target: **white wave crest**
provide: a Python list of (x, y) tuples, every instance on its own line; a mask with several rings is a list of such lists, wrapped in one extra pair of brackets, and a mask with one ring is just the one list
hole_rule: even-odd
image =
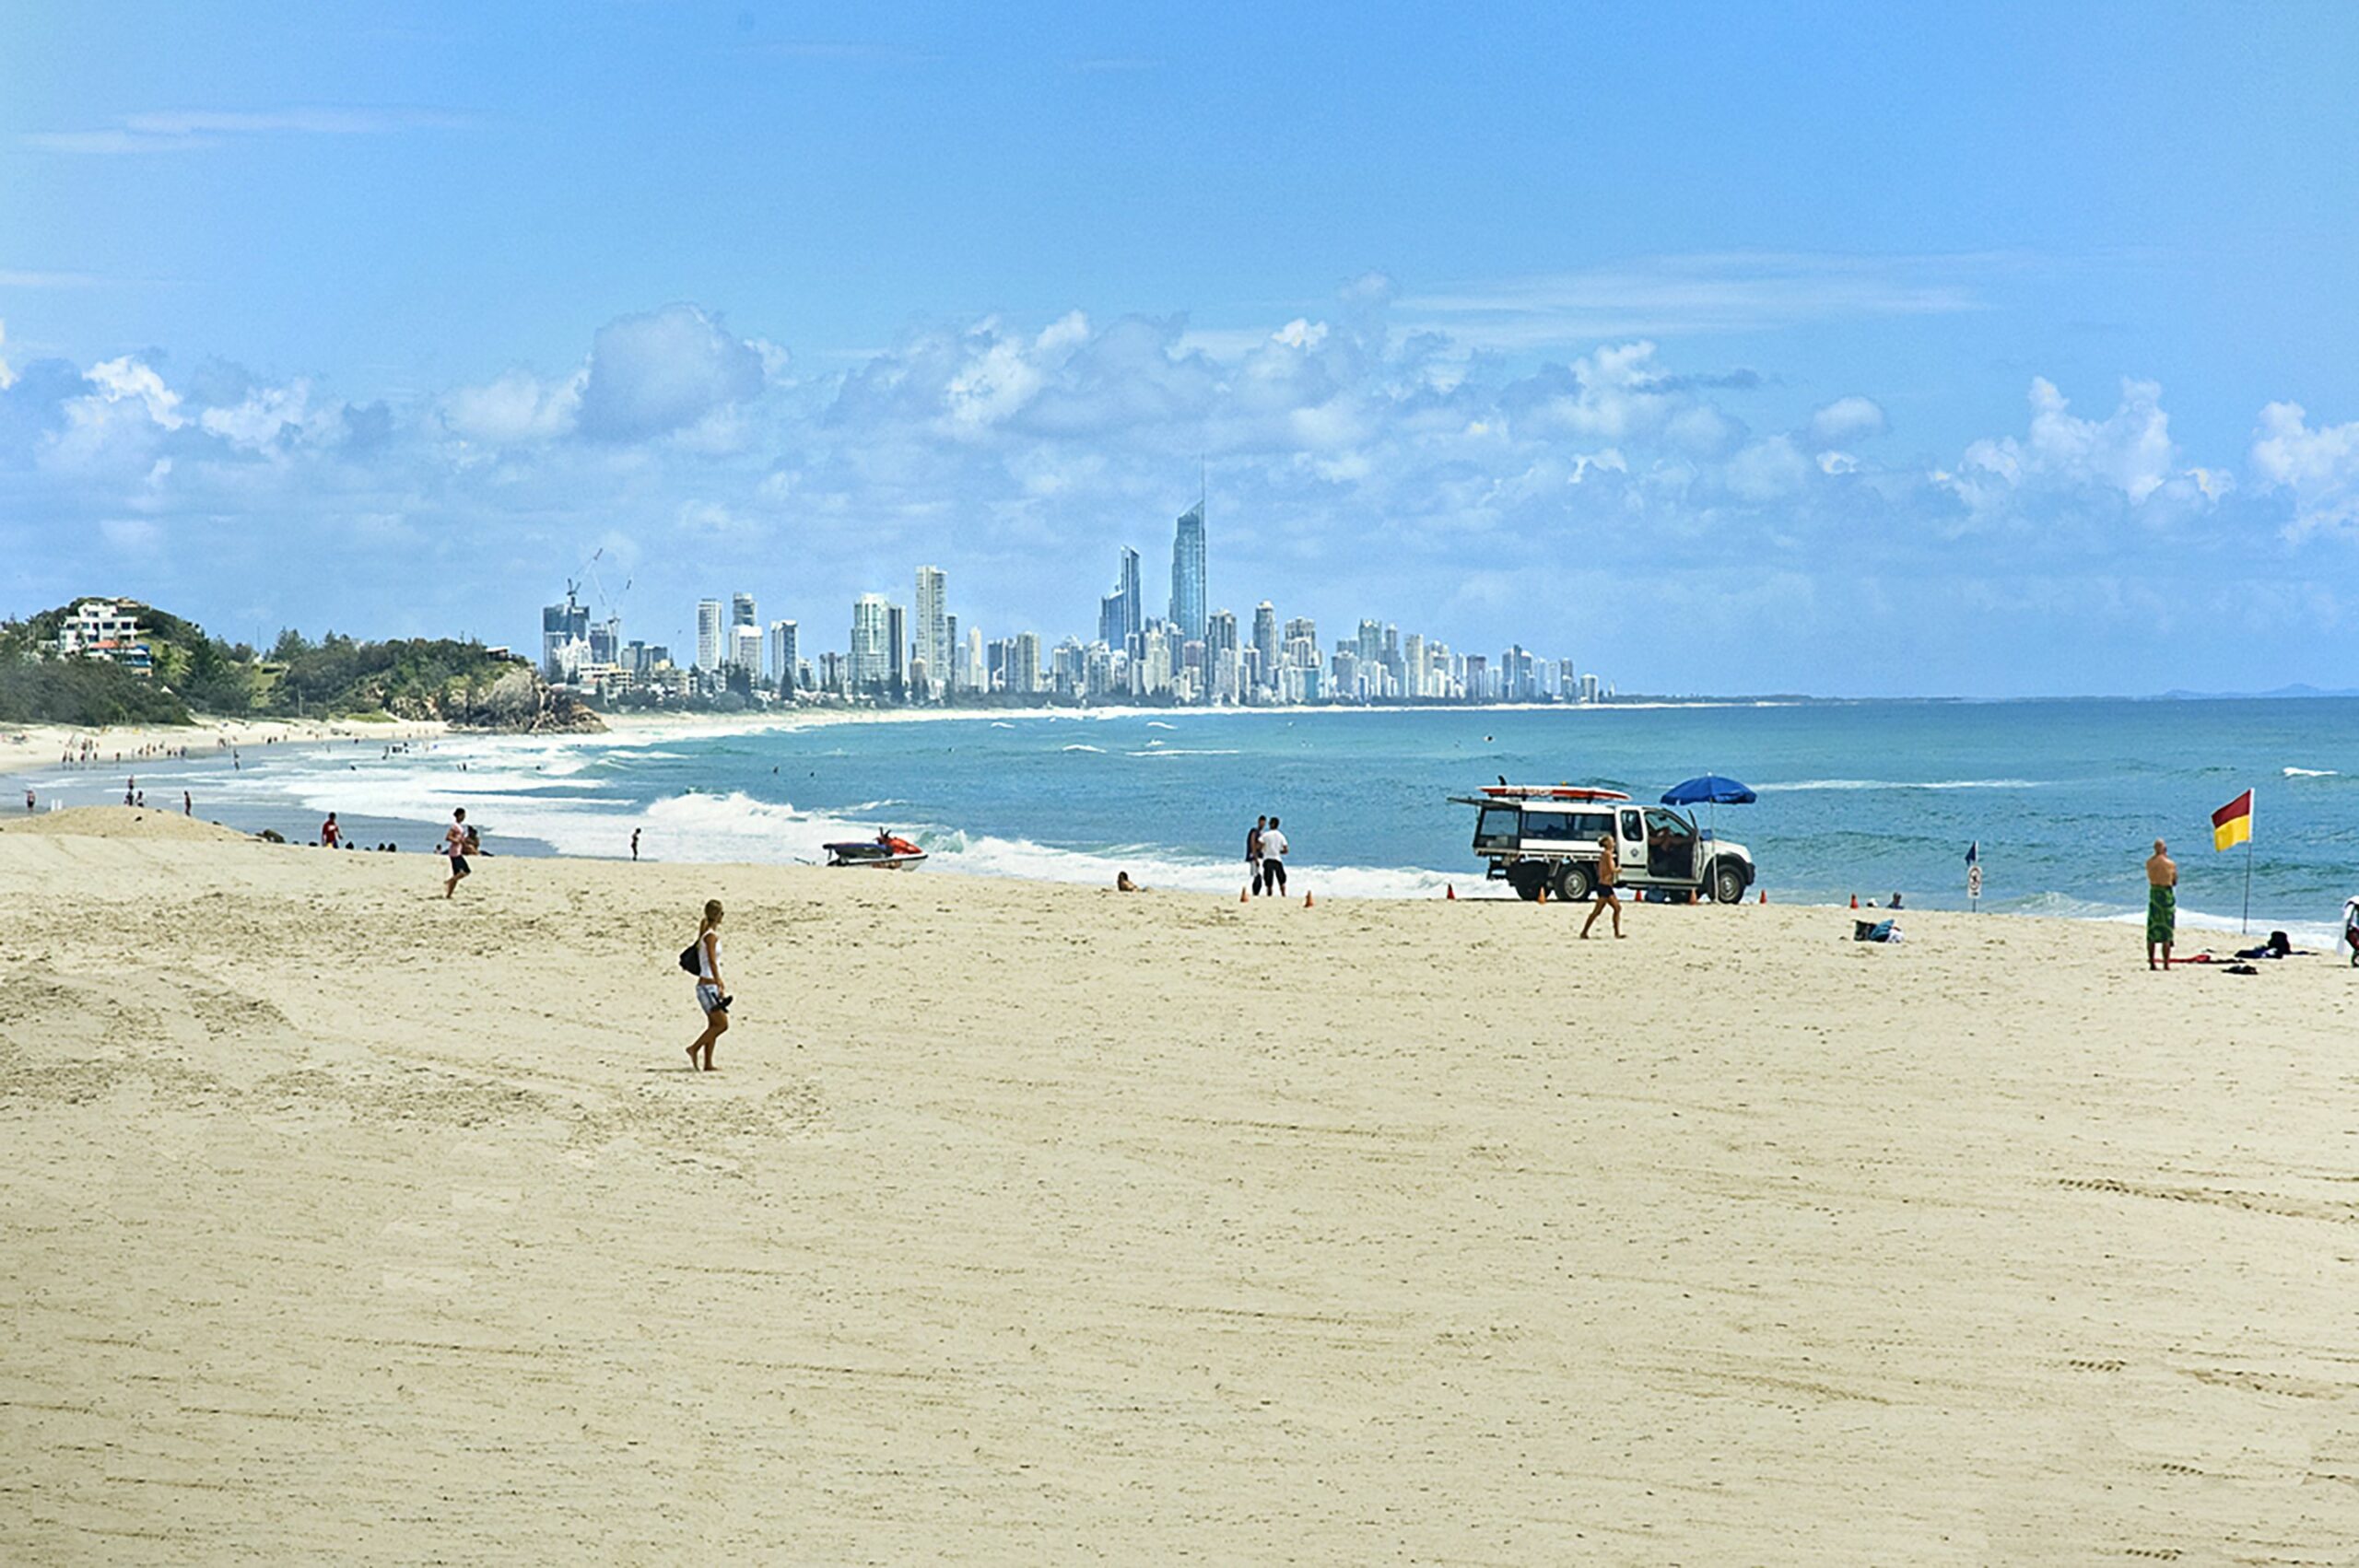
[(2314, 769), (2287, 766), (2281, 770), (2284, 778), (2330, 778), (2340, 776), (2337, 770), (2326, 769)]
[(2050, 787), (2042, 781), (2013, 778), (1905, 781), (1836, 778), (1803, 780), (1755, 785), (1758, 793), (1821, 791), (2004, 790), (2026, 790)]

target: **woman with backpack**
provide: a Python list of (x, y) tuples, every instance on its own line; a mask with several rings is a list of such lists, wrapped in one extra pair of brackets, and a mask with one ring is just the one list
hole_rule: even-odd
[(716, 1041), (729, 1027), (728, 1009), (733, 999), (724, 991), (720, 961), (718, 929), (723, 916), (722, 905), (716, 899), (706, 903), (697, 941), (679, 956), (682, 968), (697, 976), (696, 1000), (707, 1021), (703, 1032), (686, 1049), (694, 1068), (701, 1051), (701, 1071), (713, 1071), (713, 1051)]

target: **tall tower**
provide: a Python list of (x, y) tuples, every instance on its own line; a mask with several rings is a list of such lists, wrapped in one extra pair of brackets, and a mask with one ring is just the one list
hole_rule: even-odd
[(888, 603), (882, 594), (863, 593), (854, 603), (847, 675), (851, 690), (857, 694), (885, 684), (892, 673), (887, 652), (891, 638), (887, 621)]
[(1274, 685), (1281, 654), (1278, 622), (1272, 602), (1263, 601), (1257, 607), (1254, 616), (1252, 640), (1258, 654), (1262, 684), (1266, 685)]
[(952, 684), (952, 639), (945, 606), (946, 576), (938, 567), (923, 566), (917, 568), (914, 631), (917, 661), (922, 664), (927, 680), (937, 693), (947, 689)]
[(1206, 550), (1204, 520), (1205, 503), (1201, 494), (1198, 504), (1177, 518), (1173, 551), (1169, 618), (1180, 627), (1184, 638), (1201, 641), (1204, 636), (1206, 609)]
[(1136, 551), (1126, 546), (1119, 553), (1118, 591), (1124, 601), (1120, 639), (1109, 638), (1116, 646), (1121, 646), (1142, 630), (1144, 624), (1143, 603), (1139, 570), (1140, 557)]
[(731, 603), (731, 626), (757, 626), (755, 596), (745, 591), (733, 594)]
[(718, 599), (698, 600), (697, 610), (697, 647), (695, 668), (708, 672), (719, 669), (723, 661), (723, 604)]

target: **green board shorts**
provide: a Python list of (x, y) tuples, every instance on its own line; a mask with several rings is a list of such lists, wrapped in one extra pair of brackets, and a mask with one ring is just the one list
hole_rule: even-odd
[(2151, 886), (2146, 923), (2147, 941), (2151, 943), (2167, 943), (2173, 941), (2175, 930), (2176, 905), (2175, 889), (2167, 886)]

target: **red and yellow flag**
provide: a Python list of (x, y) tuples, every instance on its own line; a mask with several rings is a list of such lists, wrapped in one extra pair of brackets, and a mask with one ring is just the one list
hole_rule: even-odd
[(2250, 841), (2254, 800), (2253, 790), (2248, 790), (2213, 813), (2212, 818), (2215, 851), (2224, 851), (2237, 844)]

